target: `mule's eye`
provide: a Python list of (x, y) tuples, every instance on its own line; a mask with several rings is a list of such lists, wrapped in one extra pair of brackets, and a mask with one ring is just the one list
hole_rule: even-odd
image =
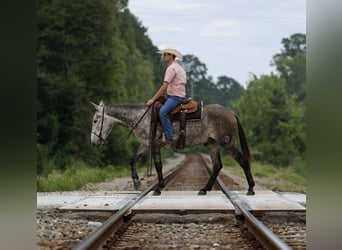
[(97, 120), (94, 120), (93, 123), (97, 123)]

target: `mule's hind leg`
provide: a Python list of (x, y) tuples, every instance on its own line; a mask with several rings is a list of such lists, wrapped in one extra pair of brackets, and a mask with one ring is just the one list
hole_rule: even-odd
[(152, 156), (155, 164), (155, 168), (158, 176), (158, 188), (154, 191), (153, 195), (160, 195), (161, 193), (160, 189), (164, 188), (165, 187), (164, 180), (162, 172), (162, 168), (161, 155), (160, 146), (154, 146), (154, 147), (152, 150)]
[(240, 151), (234, 147), (230, 149), (229, 150), (232, 156), (239, 164), (242, 168), (245, 174), (248, 184), (249, 188), (248, 189), (247, 195), (254, 195), (255, 193), (253, 189), (255, 185), (253, 177), (251, 173), (251, 171), (247, 161)]
[(213, 140), (210, 140), (207, 145), (210, 153), (210, 155), (212, 162), (212, 173), (205, 187), (199, 191), (198, 195), (206, 195), (206, 192), (211, 190), (214, 183), (222, 167), (222, 165), (220, 155), (220, 148), (218, 144)]
[(138, 176), (136, 169), (136, 163), (138, 159), (139, 159), (146, 154), (147, 150), (148, 149), (144, 146), (140, 144), (138, 148), (134, 154), (131, 158), (130, 162), (131, 168), (131, 175), (134, 185), (134, 186), (137, 191), (140, 187), (141, 185), (141, 183)]

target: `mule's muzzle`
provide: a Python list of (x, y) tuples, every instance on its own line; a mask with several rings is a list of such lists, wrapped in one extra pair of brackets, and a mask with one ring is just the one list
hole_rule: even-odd
[(101, 144), (93, 142), (91, 142), (92, 146), (99, 147)]
[(95, 134), (91, 134), (91, 144), (94, 146), (98, 147), (104, 144), (104, 141), (99, 137)]

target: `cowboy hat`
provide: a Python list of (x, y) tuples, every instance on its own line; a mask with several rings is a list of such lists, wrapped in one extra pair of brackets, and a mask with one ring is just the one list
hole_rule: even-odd
[(165, 53), (169, 53), (175, 55), (177, 58), (182, 59), (183, 55), (176, 49), (174, 47), (168, 46), (166, 47), (165, 48), (160, 50), (158, 53), (162, 54)]

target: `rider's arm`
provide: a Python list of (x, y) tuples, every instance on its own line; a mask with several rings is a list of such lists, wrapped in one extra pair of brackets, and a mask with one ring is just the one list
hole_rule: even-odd
[(168, 86), (168, 82), (164, 81), (163, 85), (160, 88), (157, 92), (146, 104), (148, 106), (152, 105), (156, 100), (166, 92)]

